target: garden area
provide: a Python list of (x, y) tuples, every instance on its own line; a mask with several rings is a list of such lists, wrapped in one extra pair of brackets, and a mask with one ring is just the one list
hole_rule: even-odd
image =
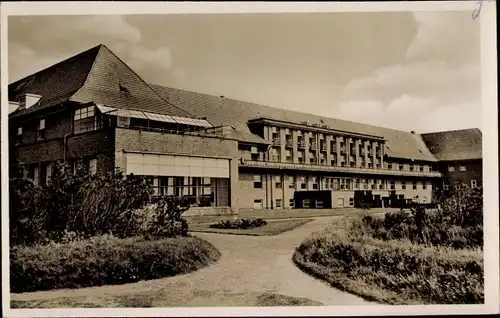
[(237, 235), (262, 236), (271, 236), (280, 234), (292, 230), (313, 220), (314, 219), (289, 219), (267, 220), (261, 218), (249, 219), (242, 218), (244, 219), (223, 220), (213, 223), (190, 224), (190, 231), (195, 232), (215, 233)]
[(187, 208), (180, 201), (165, 197), (152, 200), (152, 188), (147, 186), (142, 178), (135, 176), (124, 177), (120, 171), (103, 176), (90, 175), (81, 168), (73, 174), (67, 165), (59, 163), (54, 169), (47, 186), (36, 186), (19, 172), (13, 172), (9, 183), (10, 191), (9, 221), (10, 225), (10, 278), (11, 292), (17, 293), (64, 288), (76, 288), (114, 284), (122, 284), (192, 272), (219, 260), (220, 252), (209, 243), (188, 234), (188, 223), (181, 215)]
[(296, 250), (293, 257), (295, 264), (305, 272), (328, 282), (333, 286), (357, 295), (369, 300), (381, 303), (402, 305), (415, 304), (484, 304), (483, 218), (482, 189), (463, 188), (455, 191), (441, 201), (437, 209), (427, 210), (420, 206), (416, 206), (380, 216), (348, 216), (338, 220), (325, 229), (315, 233), (301, 244)]

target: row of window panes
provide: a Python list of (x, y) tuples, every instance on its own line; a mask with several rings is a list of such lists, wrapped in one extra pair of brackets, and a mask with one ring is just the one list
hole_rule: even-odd
[[(463, 172), (467, 171), (467, 170), (466, 166), (462, 165), (459, 165), (459, 171)], [(455, 170), (455, 166), (450, 165), (449, 167), (448, 165), (448, 172), (454, 172)]]
[[(376, 189), (383, 190), (385, 184), (383, 180), (375, 179), (354, 179), (332, 178), (323, 178), (325, 189), (341, 190), (360, 189), (361, 187), (364, 189)], [(263, 184), (261, 175), (254, 175), (254, 188), (262, 188)], [(275, 182), (275, 188), (282, 188), (282, 179), (280, 175), (274, 176)], [(300, 176), (300, 189), (307, 189), (307, 181), (305, 176)], [(318, 189), (319, 185), (317, 177), (310, 176), (313, 189)], [(295, 178), (292, 176), (288, 176), (288, 180), (289, 188), (295, 189)], [(390, 181), (389, 186), (391, 190), (395, 190), (395, 181)], [(401, 181), (401, 188), (406, 190), (406, 181)], [(415, 191), (420, 183), (421, 182), (412, 182)], [(424, 191), (427, 187), (427, 182), (423, 181), (421, 184)]]
[[(471, 180), (470, 183), (472, 184), (469, 186), (473, 189), (478, 188), (478, 185), (477, 180)], [(443, 190), (450, 190), (450, 185), (446, 183), (443, 183)], [(459, 190), (460, 188), (460, 183), (458, 186)]]

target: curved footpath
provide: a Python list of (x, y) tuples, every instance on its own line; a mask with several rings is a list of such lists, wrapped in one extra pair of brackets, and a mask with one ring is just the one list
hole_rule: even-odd
[(270, 293), (309, 299), (327, 305), (360, 305), (373, 304), (353, 295), (334, 288), (304, 273), (293, 264), (292, 257), (295, 249), (307, 236), (331, 222), (336, 217), (322, 217), (290, 231), (276, 236), (251, 236), (203, 233), (193, 234), (210, 242), (219, 249), (222, 255), (218, 262), (210, 266), (189, 274), (123, 285), (105, 286), (68, 290), (58, 290), (19, 294), (11, 294), (11, 301), (28, 301), (29, 307), (70, 307), (78, 305), (88, 307), (98, 306), (107, 307), (120, 306), (143, 307), (147, 306), (162, 307), (223, 306), (252, 306), (256, 296), (266, 293)]

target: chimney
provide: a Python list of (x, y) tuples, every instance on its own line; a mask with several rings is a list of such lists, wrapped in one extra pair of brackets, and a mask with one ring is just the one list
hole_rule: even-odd
[(42, 97), (43, 96), (39, 95), (28, 93), (24, 93), (26, 94), (22, 95), (19, 101), (19, 109), (27, 109), (37, 104)]
[(415, 130), (414, 132), (412, 129), (411, 134), (415, 134)]
[(225, 96), (223, 95), (221, 95), (220, 98), (225, 98)]

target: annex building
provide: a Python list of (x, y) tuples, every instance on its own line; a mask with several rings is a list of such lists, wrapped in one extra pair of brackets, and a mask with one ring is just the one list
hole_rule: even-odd
[(75, 167), (82, 164), (90, 173), (101, 174), (120, 168), (127, 174), (143, 175), (154, 188), (155, 194), (184, 197), (197, 209), (210, 213), (236, 213), (242, 209), (318, 208), (353, 207), (367, 199), (377, 206), (397, 206), (408, 202), (431, 203), (441, 191), (448, 189), (454, 180), (475, 187), (482, 186), (481, 132), (477, 129), (424, 134), (394, 130), (239, 101), (221, 96), (213, 96), (147, 83), (104, 45), (100, 45), (8, 85), (9, 105), (14, 111), (9, 115), (10, 164), (22, 164), (26, 176), (41, 186), (49, 181), (54, 163), (63, 160)]

